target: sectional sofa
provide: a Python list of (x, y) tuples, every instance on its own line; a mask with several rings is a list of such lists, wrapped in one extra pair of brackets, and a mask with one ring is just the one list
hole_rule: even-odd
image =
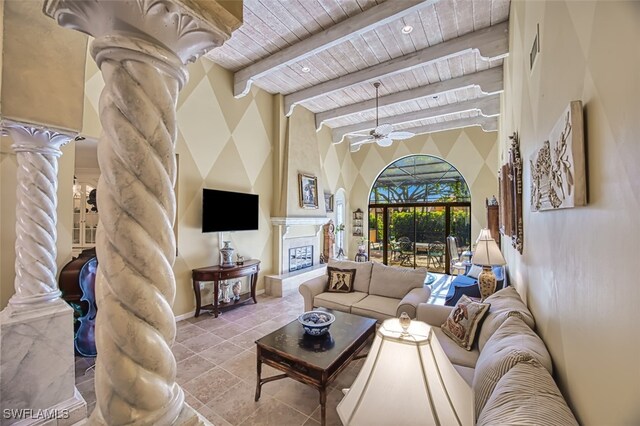
[(459, 345), (442, 331), (441, 326), (448, 318), (454, 307), (421, 303), (417, 309), (417, 319), (430, 324), (443, 349), (456, 369), (474, 391), (477, 426), (508, 425), (565, 426), (578, 424), (552, 377), (553, 370), (551, 357), (544, 343), (534, 331), (535, 325), (534, 318), (513, 287), (508, 286), (484, 300), (491, 305), (481, 324), (474, 344), (469, 351)]

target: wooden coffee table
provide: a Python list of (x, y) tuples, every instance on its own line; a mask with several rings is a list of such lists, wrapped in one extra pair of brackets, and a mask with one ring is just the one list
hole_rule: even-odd
[[(255, 401), (259, 401), (262, 384), (288, 377), (313, 387), (320, 391), (319, 399), (321, 407), (321, 424), (325, 426), (326, 418), (326, 388), (352, 360), (367, 356), (358, 354), (366, 344), (369, 337), (375, 333), (376, 320), (337, 311), (325, 310), (337, 316), (335, 321), (331, 326), (330, 331), (326, 336), (315, 337), (305, 334), (301, 324), (296, 320), (256, 341), (257, 347), (257, 383)], [(265, 378), (261, 377), (262, 362), (285, 373)]]

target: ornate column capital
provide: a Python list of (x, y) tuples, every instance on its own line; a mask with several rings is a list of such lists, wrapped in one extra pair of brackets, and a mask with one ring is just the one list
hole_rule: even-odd
[(59, 157), (62, 153), (60, 148), (73, 139), (77, 135), (45, 127), (36, 124), (15, 122), (8, 120), (3, 120), (0, 124), (1, 132), (10, 136), (13, 140), (12, 149), (16, 152), (31, 152)]
[(44, 13), (57, 21), (60, 26), (77, 30), (90, 35), (97, 39), (107, 36), (118, 36), (149, 41), (153, 45), (163, 46), (179, 58), (182, 64), (193, 62), (208, 51), (221, 45), (230, 38), (232, 32), (242, 23), (215, 0), (122, 0), (118, 1), (100, 0), (45, 0)]
[(56, 280), (57, 270), (56, 258), (57, 186), (58, 158), (62, 153), (60, 148), (75, 137), (71, 134), (34, 124), (2, 120), (0, 126), (1, 134), (8, 134), (14, 142), (12, 147), (16, 154), (18, 166), (17, 172), (16, 207), (16, 262), (15, 293), (8, 302), (13, 315), (48, 308), (54, 303), (60, 302), (60, 293)]

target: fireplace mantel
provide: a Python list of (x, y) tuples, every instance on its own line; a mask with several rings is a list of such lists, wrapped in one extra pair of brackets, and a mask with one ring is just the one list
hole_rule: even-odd
[(328, 222), (330, 218), (326, 217), (311, 216), (307, 217), (272, 217), (271, 220), (272, 225), (283, 227), (280, 236), (283, 240), (287, 238), (289, 231), (292, 226), (315, 226), (315, 234), (317, 237), (322, 229), (322, 226)]
[(328, 222), (330, 218), (325, 216), (310, 216), (306, 217), (272, 217), (270, 222), (274, 225), (288, 226), (295, 225), (323, 225)]
[[(289, 272), (289, 249), (309, 245), (313, 246), (313, 264), (314, 266), (319, 264), (321, 250), (320, 237), (323, 227), (331, 218), (324, 216), (289, 216), (287, 217), (271, 217), (271, 223), (274, 228), (274, 269), (278, 276)], [(305, 229), (301, 234), (300, 230), (294, 231), (295, 228), (301, 228), (308, 227), (312, 229)]]

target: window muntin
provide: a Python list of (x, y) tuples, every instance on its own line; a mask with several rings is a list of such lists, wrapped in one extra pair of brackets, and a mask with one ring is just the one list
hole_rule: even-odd
[(377, 179), (370, 194), (369, 204), (395, 204), (418, 203), (463, 202), (470, 202), (471, 196), (467, 185), (464, 179), (457, 169), (444, 160), (428, 155), (415, 155), (400, 159), (388, 166)]

